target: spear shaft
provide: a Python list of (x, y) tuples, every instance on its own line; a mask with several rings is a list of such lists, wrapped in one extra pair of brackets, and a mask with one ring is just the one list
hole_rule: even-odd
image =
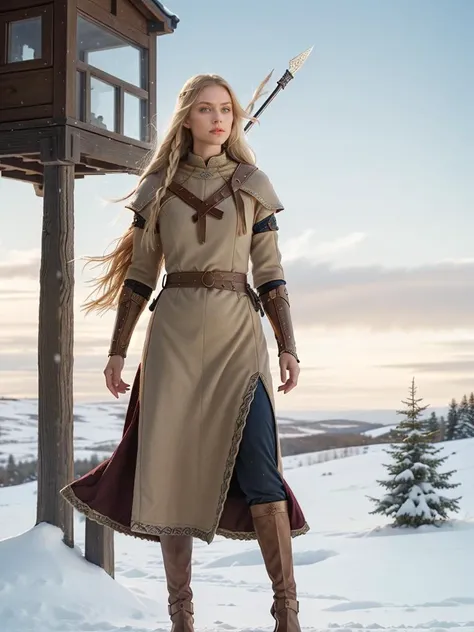
[[(276, 97), (281, 90), (285, 89), (289, 82), (293, 79), (295, 74), (302, 66), (311, 53), (313, 48), (312, 47), (289, 61), (289, 67), (277, 82), (277, 85), (262, 105), (253, 116), (253, 119), (257, 119), (271, 103)], [(255, 123), (255, 120), (250, 120), (244, 128), (244, 132), (248, 132)]]
[[(259, 117), (275, 98), (279, 92), (284, 88), (279, 82), (277, 86), (270, 95), (254, 115), (255, 119)], [(255, 124), (256, 120), (250, 120), (244, 128), (244, 132), (246, 132)]]

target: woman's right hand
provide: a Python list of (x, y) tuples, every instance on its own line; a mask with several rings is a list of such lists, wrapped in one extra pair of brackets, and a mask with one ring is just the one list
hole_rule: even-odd
[(114, 355), (109, 357), (108, 362), (104, 370), (104, 374), (106, 381), (106, 385), (110, 392), (117, 398), (119, 394), (124, 394), (130, 389), (130, 385), (125, 383), (121, 378), (121, 373), (124, 366), (124, 358), (119, 355)]

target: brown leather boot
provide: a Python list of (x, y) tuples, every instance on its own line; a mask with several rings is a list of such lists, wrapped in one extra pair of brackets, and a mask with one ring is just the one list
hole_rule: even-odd
[(194, 612), (192, 600), (193, 596), (190, 584), (191, 580), (193, 539), (189, 536), (181, 536), (161, 535), (160, 538), (169, 596), (169, 612), (172, 623), (171, 632), (194, 632)]
[(258, 540), (268, 575), (271, 580), (274, 593), (274, 601), (271, 612), (277, 623), (274, 632), (301, 632), (298, 618), (299, 604), (297, 600), (296, 585), (294, 577), (290, 523), (288, 513), (287, 501), (269, 503), (251, 506), (251, 511)]

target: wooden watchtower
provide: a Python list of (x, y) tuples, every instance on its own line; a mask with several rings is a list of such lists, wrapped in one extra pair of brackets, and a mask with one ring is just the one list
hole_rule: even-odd
[[(38, 422), (39, 426), (37, 522), (46, 522), (62, 528), (66, 545), (73, 546), (73, 510), (60, 498), (59, 489), (73, 478), (73, 395), (74, 183), (76, 178), (116, 172), (134, 173), (151, 146), (150, 123), (156, 112), (156, 36), (172, 33), (180, 20), (156, 0), (0, 0), (0, 176), (33, 184), (44, 205), (40, 278), (39, 338), (39, 401)], [(86, 557), (113, 574), (113, 542), (111, 533), (88, 521), (86, 529)]]

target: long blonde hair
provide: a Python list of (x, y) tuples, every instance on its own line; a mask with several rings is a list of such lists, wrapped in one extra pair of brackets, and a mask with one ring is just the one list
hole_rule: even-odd
[[(242, 126), (243, 119), (251, 119), (250, 113), (256, 100), (262, 96), (262, 88), (270, 76), (260, 85), (246, 109), (241, 106), (232, 88), (222, 77), (212, 74), (200, 74), (189, 79), (180, 91), (170, 125), (162, 141), (150, 155), (135, 188), (121, 200), (126, 200), (134, 194), (148, 175), (160, 172), (164, 174), (163, 183), (157, 192), (142, 237), (146, 248), (154, 249), (156, 236), (155, 231), (163, 198), (176, 173), (179, 163), (192, 148), (193, 139), (190, 130), (184, 124), (201, 90), (212, 85), (221, 86), (227, 90), (231, 99), (234, 115), (232, 129), (224, 148), (229, 158), (237, 162), (255, 164), (255, 155), (247, 144)], [(87, 262), (105, 267), (105, 272), (92, 282), (95, 288), (86, 300), (83, 309), (87, 313), (93, 311), (104, 312), (114, 307), (121, 290), (129, 266), (131, 262), (133, 249), (133, 227), (129, 227), (117, 241), (115, 248), (109, 253), (100, 257), (87, 257)], [(95, 292), (102, 292), (99, 298), (88, 300)]]

